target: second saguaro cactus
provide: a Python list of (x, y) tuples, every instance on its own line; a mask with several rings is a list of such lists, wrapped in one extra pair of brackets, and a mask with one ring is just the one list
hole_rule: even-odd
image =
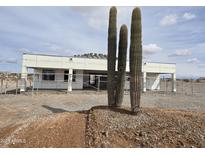
[(128, 32), (127, 27), (126, 25), (122, 25), (120, 29), (120, 34), (118, 52), (118, 65), (117, 80), (116, 97), (116, 106), (119, 107), (121, 106), (123, 100), (124, 92), (125, 79), (126, 71), (126, 63), (127, 47), (127, 42)]
[(131, 106), (132, 112), (136, 112), (138, 111), (140, 106), (141, 92), (141, 85), (142, 59), (142, 37), (141, 18), (141, 12), (139, 8), (135, 8), (132, 13), (131, 29), (131, 33), (130, 52), (130, 92)]
[(117, 29), (117, 11), (116, 7), (112, 7), (110, 10), (109, 15), (109, 20), (108, 37), (108, 61), (107, 65), (108, 69), (108, 82), (107, 86), (108, 94), (108, 105), (111, 106), (115, 106), (115, 101), (116, 87), (115, 78), (116, 72), (115, 74), (116, 57), (116, 53)]

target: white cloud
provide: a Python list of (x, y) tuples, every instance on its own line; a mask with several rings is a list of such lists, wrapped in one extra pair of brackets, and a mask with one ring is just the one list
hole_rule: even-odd
[(97, 29), (101, 29), (105, 27), (106, 26), (107, 26), (108, 15), (109, 9), (108, 7), (89, 7), (75, 6), (77, 7), (72, 7), (72, 9), (79, 13), (85, 18), (87, 19), (85, 20), (88, 24), (91, 27)]
[(169, 55), (169, 57), (182, 56), (188, 56), (192, 55), (192, 52), (190, 50), (186, 49), (182, 49), (178, 50), (175, 50), (177, 51), (173, 54)]
[[(98, 30), (102, 30), (102, 29), (107, 31), (108, 22), (109, 16), (109, 11), (110, 7), (72, 7), (72, 9), (81, 14), (85, 19), (85, 20), (89, 26), (93, 28)], [(128, 23), (131, 19), (131, 14), (133, 9), (134, 8), (130, 6), (128, 7), (119, 7), (121, 6), (117, 7), (117, 26), (119, 30), (122, 24), (127, 24), (128, 27), (130, 27), (130, 23)]]
[(15, 58), (9, 58), (4, 61), (7, 63), (11, 63), (16, 64), (17, 63), (17, 59)]
[(44, 46), (50, 51), (59, 51), (63, 48), (62, 47), (54, 43), (50, 43), (46, 42), (48, 43), (44, 43)]
[(183, 15), (183, 19), (187, 20), (191, 20), (197, 17), (195, 16), (197, 15), (190, 13), (184, 13)]
[(196, 58), (190, 58), (192, 59), (188, 59), (187, 62), (188, 63), (190, 63), (197, 64), (201, 62)]
[(186, 21), (191, 20), (197, 17), (195, 16), (197, 15), (190, 13), (187, 12), (182, 15), (172, 14), (164, 16), (160, 22), (160, 25), (163, 26), (169, 26), (174, 25), (178, 23), (179, 23), (184, 20)]
[(58, 44), (49, 42), (46, 42), (42, 43), (42, 46), (46, 48), (47, 53), (51, 54), (56, 53), (62, 54), (65, 53), (70, 53), (72, 50), (71, 49), (66, 47), (63, 45)]
[(192, 78), (204, 76), (204, 72), (199, 70), (201, 69), (197, 67), (199, 66), (188, 63), (182, 63), (184, 64), (180, 63), (182, 64), (177, 64), (176, 70), (177, 74), (177, 76), (176, 74), (177, 78), (182, 78), (187, 77)]
[(177, 22), (178, 16), (175, 14), (171, 14), (166, 16), (160, 21), (160, 25), (163, 26), (168, 26), (176, 24), (178, 21)]
[(143, 45), (143, 52), (146, 54), (152, 54), (162, 51), (162, 48), (160, 47), (156, 44), (149, 44), (147, 45)]
[(21, 53), (29, 53), (31, 51), (25, 48), (21, 48), (16, 50)]
[(205, 68), (205, 64), (198, 64), (199, 69), (200, 68), (204, 68), (203, 69)]
[(108, 21), (104, 18), (100, 18), (102, 19), (100, 20), (97, 18), (99, 17), (93, 16), (89, 18), (88, 21), (89, 26), (93, 27), (91, 28), (99, 29), (99, 30), (104, 28), (106, 26), (107, 22)]

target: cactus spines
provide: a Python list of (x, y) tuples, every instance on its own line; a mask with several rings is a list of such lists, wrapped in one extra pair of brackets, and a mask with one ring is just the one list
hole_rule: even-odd
[(126, 25), (122, 25), (120, 29), (120, 34), (118, 50), (119, 51), (118, 56), (118, 68), (117, 79), (116, 96), (116, 106), (119, 107), (121, 106), (123, 100), (124, 92), (125, 79), (126, 71), (126, 63), (127, 47), (128, 32), (127, 27)]
[(117, 11), (116, 7), (112, 7), (110, 10), (109, 15), (109, 19), (108, 36), (108, 61), (107, 65), (108, 69), (108, 82), (107, 86), (108, 94), (108, 105), (110, 106), (114, 106), (115, 104), (116, 85), (115, 82), (115, 74), (116, 56), (116, 50), (117, 32)]
[(131, 30), (130, 52), (130, 92), (131, 106), (132, 112), (136, 112), (138, 111), (140, 106), (141, 88), (141, 81), (142, 63), (142, 38), (141, 18), (141, 12), (139, 8), (135, 8), (132, 13)]

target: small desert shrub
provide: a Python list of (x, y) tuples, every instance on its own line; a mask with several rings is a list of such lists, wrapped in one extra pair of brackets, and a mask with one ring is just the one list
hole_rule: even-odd
[(190, 80), (188, 79), (183, 79), (184, 82), (190, 82)]

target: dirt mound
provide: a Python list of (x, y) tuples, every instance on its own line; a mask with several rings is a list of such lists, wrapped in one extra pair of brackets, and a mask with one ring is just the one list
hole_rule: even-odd
[(78, 112), (69, 112), (54, 114), (49, 116), (38, 118), (15, 126), (10, 126), (0, 130), (0, 139), (1, 141), (0, 146), (3, 147), (205, 147), (205, 113), (159, 109), (144, 108), (136, 115), (131, 115), (128, 109), (110, 109), (106, 107), (95, 107), (90, 110), (82, 113)]
[[(84, 113), (70, 112), (65, 113), (56, 114), (46, 117), (38, 118), (38, 119), (28, 123), (25, 123), (17, 127), (15, 126), (11, 126), (3, 129), (0, 133), (1, 134), (8, 134), (7, 135), (2, 135), (1, 140), (5, 142), (0, 146), (5, 147), (85, 147), (85, 140), (86, 120), (86, 116), (88, 116)], [(13, 132), (10, 131), (13, 130)]]

